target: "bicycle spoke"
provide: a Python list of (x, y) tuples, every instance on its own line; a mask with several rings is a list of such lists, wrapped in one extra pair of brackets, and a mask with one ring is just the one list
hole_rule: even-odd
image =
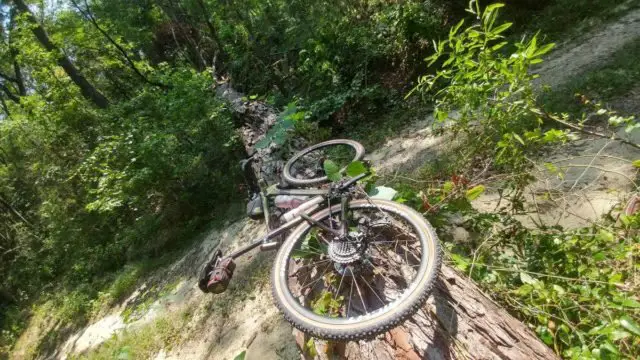
[(372, 244), (377, 244), (388, 243), (405, 242), (414, 242), (417, 240), (396, 240), (394, 241), (370, 241), (367, 243)]
[(341, 275), (341, 277), (338, 288), (337, 288), (336, 292), (333, 297), (333, 299), (335, 299), (337, 298), (335, 297), (340, 295), (340, 290), (342, 283), (344, 279), (344, 275)]
[(311, 267), (309, 266), (316, 265), (322, 263), (332, 261), (329, 259), (323, 259), (325, 260), (320, 260), (312, 263), (310, 264), (305, 264), (300, 266), (293, 274), (289, 275), (291, 277), (295, 277), (297, 273), (297, 272), (306, 267)]
[(349, 311), (351, 302), (351, 298), (353, 293), (353, 279), (351, 279), (350, 291), (349, 296), (348, 304), (346, 313), (346, 317), (349, 317)]
[(301, 285), (301, 290), (302, 290), (318, 282), (318, 280), (322, 279), (332, 265), (330, 262), (325, 268), (324, 272), (317, 278), (311, 282), (302, 286)]
[[(374, 206), (366, 205), (362, 208), (350, 208), (346, 217), (349, 231), (347, 235), (336, 235), (314, 224), (309, 224), (309, 229), (313, 229), (313, 242), (303, 236), (297, 246), (312, 247), (292, 251), (303, 254), (316, 254), (302, 261), (292, 259), (289, 261), (299, 261), (298, 267), (302, 269), (288, 286), (293, 294), (298, 294), (300, 304), (311, 313), (329, 318), (341, 317), (355, 321), (378, 311), (390, 311), (395, 303), (401, 300), (418, 276), (423, 260), (422, 254), (424, 241), (409, 218), (402, 214), (380, 209), (377, 202)], [(318, 221), (328, 228), (339, 229), (337, 214), (329, 213)]]
[(365, 311), (366, 312), (368, 312), (365, 302), (357, 282), (357, 280), (354, 275), (352, 270), (350, 269), (352, 276), (352, 278), (355, 283), (356, 289), (358, 293)]
[(373, 287), (370, 285), (362, 275), (360, 275), (360, 276), (364, 282), (371, 290), (381, 303), (382, 304), (384, 305), (385, 303), (380, 297)]

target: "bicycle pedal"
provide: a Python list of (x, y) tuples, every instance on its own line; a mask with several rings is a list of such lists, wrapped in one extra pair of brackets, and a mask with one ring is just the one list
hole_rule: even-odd
[(205, 293), (209, 292), (208, 288), (208, 284), (211, 272), (214, 270), (218, 263), (222, 258), (222, 254), (221, 250), (216, 250), (211, 258), (203, 267), (199, 275), (198, 282), (198, 286), (201, 291)]
[(236, 266), (232, 258), (221, 258), (218, 262), (215, 267), (209, 275), (209, 279), (207, 283), (207, 290), (211, 293), (218, 294), (226, 291), (231, 280)]

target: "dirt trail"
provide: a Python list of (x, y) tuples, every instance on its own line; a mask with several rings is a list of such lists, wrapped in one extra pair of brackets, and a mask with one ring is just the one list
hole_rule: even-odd
[(640, 37), (640, 9), (635, 9), (616, 21), (608, 24), (601, 29), (588, 33), (576, 40), (560, 46), (536, 71), (540, 76), (538, 83), (549, 85), (554, 88), (565, 83), (572, 77), (597, 66), (607, 61), (610, 55), (621, 49), (627, 43)]
[[(283, 321), (271, 302), (268, 285), (253, 290), (247, 288), (248, 298), (236, 304), (229, 304), (229, 317), (222, 317), (212, 309), (213, 298), (200, 293), (195, 284), (198, 270), (215, 247), (233, 248), (249, 241), (265, 231), (263, 225), (248, 219), (231, 224), (224, 231), (214, 230), (171, 267), (154, 275), (121, 305), (114, 308), (110, 314), (70, 337), (53, 357), (60, 359), (91, 349), (123, 330), (142, 326), (165, 314), (178, 311), (188, 306), (196, 310), (185, 331), (193, 331), (189, 340), (174, 349), (160, 351), (154, 359), (232, 359), (242, 351), (248, 349), (246, 359), (291, 359), (298, 357), (291, 335), (291, 327)], [(539, 174), (540, 180), (529, 189), (532, 194), (544, 189), (554, 188), (572, 189), (572, 194), (558, 200), (565, 204), (565, 208), (538, 203), (538, 209), (547, 221), (562, 219), (561, 225), (580, 226), (580, 217), (588, 220), (597, 218), (625, 196), (625, 192), (612, 194), (608, 189), (614, 187), (626, 190), (631, 189), (626, 175), (634, 171), (628, 163), (610, 158), (592, 158), (584, 155), (600, 153), (615, 156), (640, 156), (637, 152), (616, 144), (609, 144), (604, 139), (585, 139), (549, 156), (547, 160), (567, 161), (580, 166), (569, 169), (563, 181), (546, 173), (541, 161)], [(602, 63), (613, 52), (619, 49), (627, 42), (640, 37), (640, 10), (635, 10), (603, 28), (585, 36), (581, 45), (556, 49), (550, 60), (538, 69), (542, 82), (558, 85), (588, 68)], [(432, 119), (428, 117), (416, 122), (368, 156), (381, 172), (410, 172), (441, 152), (446, 139), (434, 136), (431, 130)], [(130, 304), (140, 302), (151, 288), (167, 279), (179, 280), (169, 293), (136, 313), (133, 320), (125, 322), (123, 313)], [(473, 204), (481, 210), (491, 210), (498, 202), (497, 192), (490, 191)], [(240, 262), (236, 275), (252, 271), (249, 260), (245, 259)], [(568, 161), (562, 159), (580, 156)]]

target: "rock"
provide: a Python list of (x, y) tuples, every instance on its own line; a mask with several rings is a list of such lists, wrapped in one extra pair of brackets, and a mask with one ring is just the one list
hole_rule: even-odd
[(469, 241), (470, 239), (470, 235), (468, 231), (464, 228), (459, 226), (455, 227), (454, 227), (451, 234), (454, 242), (459, 243), (465, 243)]
[(457, 226), (461, 226), (464, 224), (465, 220), (463, 216), (460, 212), (455, 212), (457, 213), (453, 213), (446, 216), (448, 222), (453, 225)]

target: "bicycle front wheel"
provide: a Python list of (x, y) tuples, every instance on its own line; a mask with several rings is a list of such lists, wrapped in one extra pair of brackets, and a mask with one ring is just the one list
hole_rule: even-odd
[(359, 143), (353, 140), (343, 139), (336, 139), (322, 142), (302, 150), (294, 155), (285, 165), (283, 171), (283, 177), (289, 184), (299, 186), (307, 186), (316, 184), (327, 181), (327, 177), (324, 171), (323, 164), (325, 160), (331, 160), (343, 171), (351, 162), (363, 159), (365, 151), (364, 147)]
[(311, 217), (325, 226), (321, 227), (304, 222), (295, 229), (281, 247), (276, 257), (272, 273), (272, 290), (275, 303), (293, 326), (315, 337), (331, 340), (355, 340), (370, 337), (388, 330), (415, 313), (424, 303), (436, 279), (441, 263), (441, 250), (435, 231), (421, 214), (401, 204), (389, 201), (368, 199), (350, 201), (348, 208), (349, 231), (347, 236), (337, 236), (326, 228), (337, 228), (340, 205), (319, 212)]

